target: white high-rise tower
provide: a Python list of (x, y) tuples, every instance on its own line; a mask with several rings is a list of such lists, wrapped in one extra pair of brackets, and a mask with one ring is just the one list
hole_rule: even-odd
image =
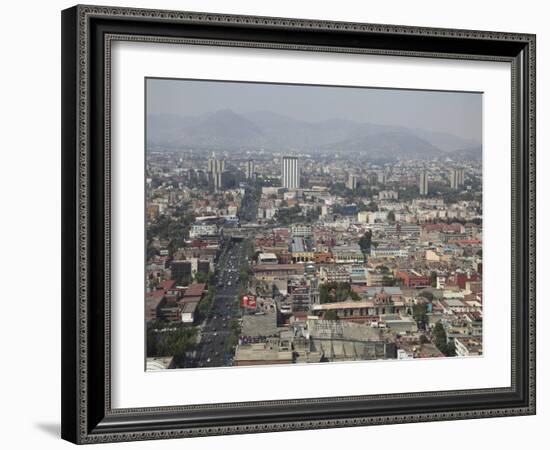
[(420, 173), (419, 184), (419, 193), (422, 197), (423, 196), (427, 195), (429, 190), (428, 183), (428, 176), (426, 171), (425, 170)]
[(298, 157), (290, 156), (283, 156), (281, 164), (281, 183), (282, 187), (289, 189), (299, 189), (300, 185), (300, 173)]
[(452, 189), (457, 190), (464, 185), (464, 169), (455, 169), (451, 172), (450, 177), (450, 185)]

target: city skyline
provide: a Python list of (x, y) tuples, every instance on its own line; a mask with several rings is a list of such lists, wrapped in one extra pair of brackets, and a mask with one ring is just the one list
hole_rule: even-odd
[[(481, 146), (465, 147), (466, 140), (396, 126), (380, 126), (348, 120), (372, 90), (230, 83), (203, 83), (198, 91), (190, 89), (196, 82), (184, 84), (192, 117), (147, 115), (146, 158), (146, 237), (145, 274), (146, 370), (342, 362), (483, 356), (483, 223)], [(386, 103), (377, 107), (382, 115), (399, 109), (415, 99), (433, 97), (434, 92), (375, 91)], [(276, 113), (300, 104), (293, 116), (316, 115), (317, 119), (327, 112), (313, 110), (340, 93), (331, 112), (340, 118), (316, 124)], [(445, 118), (445, 96), (440, 93), (425, 112), (401, 111), (414, 122), (415, 117), (432, 118), (437, 108)], [(462, 98), (475, 98), (470, 106), (481, 122), (481, 96), (477, 94), (452, 94)], [(271, 113), (245, 112), (258, 104)], [(154, 90), (147, 90), (159, 103), (167, 99)], [(466, 124), (465, 109), (452, 112)], [(182, 102), (175, 88), (169, 104)], [(240, 95), (245, 92), (258, 94), (253, 99)], [(181, 82), (170, 81), (165, 86), (182, 86)], [(340, 109), (350, 101), (345, 115)]]

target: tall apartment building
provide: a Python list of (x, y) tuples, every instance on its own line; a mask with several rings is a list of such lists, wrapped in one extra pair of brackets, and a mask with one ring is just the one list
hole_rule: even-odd
[(352, 174), (348, 174), (347, 182), (346, 183), (346, 187), (351, 190), (355, 190), (357, 188), (357, 184), (358, 178), (356, 175)]
[(450, 177), (450, 183), (451, 189), (458, 189), (462, 186), (464, 185), (464, 169), (455, 169), (451, 172)]
[(213, 181), (214, 187), (217, 190), (223, 189), (224, 185), (224, 180), (227, 179), (227, 174), (225, 170), (225, 160), (221, 159), (216, 159), (215, 155), (214, 155), (208, 159), (208, 173), (211, 180)]
[(296, 189), (300, 188), (300, 173), (298, 157), (290, 156), (283, 156), (281, 164), (281, 183), (282, 187), (289, 189)]
[(171, 262), (170, 269), (171, 267), (172, 278), (177, 282), (175, 283), (180, 284), (185, 281), (189, 281), (192, 277), (192, 265), (191, 261), (187, 260), (176, 260)]
[(427, 195), (429, 190), (428, 181), (428, 176), (426, 171), (425, 170), (420, 173), (419, 184), (419, 194), (423, 196)]
[(246, 178), (250, 180), (251, 179), (254, 177), (255, 169), (255, 165), (253, 160), (248, 160), (246, 163), (245, 171), (246, 173)]

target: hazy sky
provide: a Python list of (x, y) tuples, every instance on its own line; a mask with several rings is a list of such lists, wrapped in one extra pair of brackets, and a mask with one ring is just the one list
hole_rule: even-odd
[(482, 94), (474, 93), (387, 89), (332, 87), (233, 82), (183, 80), (147, 79), (147, 114), (172, 113), (187, 116), (195, 116), (228, 108), (238, 113), (268, 111), (311, 122), (316, 122), (328, 119), (342, 119), (379, 124), (397, 125), (439, 132), (447, 132), (462, 138), (475, 140), (481, 143), (482, 129)]

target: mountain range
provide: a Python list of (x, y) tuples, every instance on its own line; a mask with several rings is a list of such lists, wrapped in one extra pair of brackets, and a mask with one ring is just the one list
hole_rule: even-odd
[(338, 119), (310, 122), (266, 111), (239, 114), (229, 109), (225, 109), (194, 117), (187, 117), (174, 114), (153, 114), (147, 116), (147, 146), (167, 149), (186, 148), (236, 151), (258, 149), (277, 151), (295, 150), (322, 153), (330, 152), (351, 153), (360, 153), (369, 157), (428, 159), (443, 157), (454, 159), (454, 152), (461, 159), (481, 159), (481, 145), (475, 141), (464, 139), (448, 133), (435, 132), (398, 126), (385, 125)]

